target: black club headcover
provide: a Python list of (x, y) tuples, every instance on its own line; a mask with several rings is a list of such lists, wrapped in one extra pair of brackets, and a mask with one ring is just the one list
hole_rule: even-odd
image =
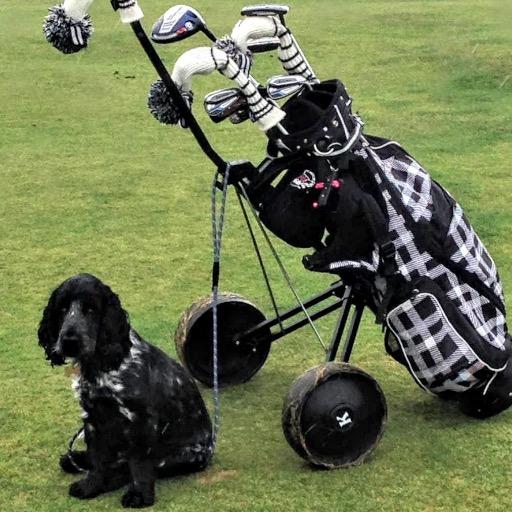
[(49, 9), (49, 14), (44, 18), (43, 28), (44, 34), (48, 42), (61, 52), (67, 54), (75, 53), (87, 47), (89, 39), (93, 31), (89, 15), (85, 15), (83, 19), (76, 19), (67, 15), (62, 4), (53, 7)]
[[(171, 95), (162, 80), (156, 80), (151, 86), (148, 96), (148, 106), (151, 113), (161, 124), (179, 124), (185, 128), (186, 124), (172, 98)], [(182, 96), (189, 107), (191, 106), (193, 99), (193, 94), (191, 90), (187, 92), (182, 92)]]

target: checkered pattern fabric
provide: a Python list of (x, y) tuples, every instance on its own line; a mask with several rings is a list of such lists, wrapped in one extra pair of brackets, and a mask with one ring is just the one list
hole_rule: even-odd
[(428, 293), (419, 293), (398, 306), (389, 313), (387, 319), (388, 325), (398, 341), (407, 360), (411, 372), (421, 387), (434, 393), (448, 391), (463, 392), (477, 384), (481, 378), (489, 378), (490, 374), (489, 370), (451, 324), (435, 296)]
[(373, 273), (375, 273), (378, 271), (379, 261), (379, 249), (377, 245), (375, 245), (375, 248), (371, 255), (371, 261), (365, 261), (364, 259), (358, 260), (342, 260), (334, 262), (329, 264), (329, 270), (334, 271), (346, 269), (363, 269)]
[(456, 204), (451, 224), (450, 225), (447, 238), (447, 245), (451, 260), (462, 266), (468, 271), (476, 275), (478, 279), (487, 285), (502, 302), (504, 301), (503, 292), (495, 264), (483, 245), (481, 241), (469, 223), (460, 205)]
[(433, 207), (431, 195), (431, 179), (427, 172), (415, 161), (407, 155), (400, 155), (400, 157), (394, 156), (381, 160), (382, 168), (391, 184), (395, 186), (401, 193), (403, 203), (413, 218), (416, 222), (422, 219), (429, 221), (431, 220)]
[[(395, 143), (385, 144), (381, 149), (368, 147), (357, 152), (364, 158), (371, 158), (382, 170), (386, 180), (383, 193), (389, 224), (389, 235), (395, 249), (395, 257), (399, 273), (412, 282), (421, 277), (431, 278), (441, 289), (470, 323), (481, 338), (481, 343), (500, 351), (507, 350), (507, 331), (505, 317), (498, 309), (460, 277), (438, 261), (428, 252), (417, 246), (414, 233), (408, 228), (403, 214), (395, 209), (389, 190), (393, 187), (397, 191), (404, 207), (415, 222), (431, 221), (434, 209), (431, 191), (432, 182), (427, 172)], [(457, 333), (434, 296), (419, 295), (414, 299), (410, 299), (388, 314), (387, 322), (400, 343), (410, 369), (421, 386), (434, 392), (450, 391), (464, 391), (489, 378), (489, 369), (463, 338), (464, 333)], [(460, 205), (454, 202), (452, 218), (445, 221), (449, 227), (443, 248), (446, 255), (459, 267), (472, 274), (483, 283), (503, 302), (503, 292), (495, 264), (464, 215)], [(381, 174), (376, 173), (374, 177), (378, 184), (382, 183)]]

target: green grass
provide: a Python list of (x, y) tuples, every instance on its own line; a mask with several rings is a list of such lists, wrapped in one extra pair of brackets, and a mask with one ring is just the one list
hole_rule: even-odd
[[(74, 56), (62, 56), (44, 43), (39, 26), (49, 4), (42, 0), (19, 0), (0, 3), (0, 210), (2, 215), (0, 257), (0, 511), (118, 510), (120, 491), (86, 503), (68, 499), (66, 490), (73, 479), (57, 470), (57, 457), (78, 422), (78, 408), (63, 370), (48, 367), (36, 342), (36, 329), (49, 291), (67, 276), (84, 270), (99, 275), (119, 293), (137, 331), (173, 355), (171, 337), (183, 309), (208, 291), (211, 253), (209, 212), (212, 169), (187, 131), (157, 125), (146, 111), (146, 93), (155, 76), (128, 28), (120, 26), (106, 2), (96, 2), (92, 12), (96, 27), (90, 50)], [(461, 202), (496, 260), (510, 301), (512, 286), (510, 124), (512, 120), (511, 69), (510, 9), (501, 1), (374, 1), (296, 0), (288, 20), (320, 77), (344, 79), (367, 126), (367, 131), (401, 141)], [(276, 344), (264, 369), (248, 384), (222, 392), (222, 433), (213, 466), (202, 475), (158, 483), (156, 510), (267, 511), (350, 510), (354, 512), (391, 511), (503, 511), (512, 505), (510, 489), (512, 417), (510, 412), (485, 422), (466, 420), (451, 406), (422, 394), (405, 371), (385, 355), (380, 332), (368, 315), (363, 324), (352, 361), (377, 378), (388, 399), (389, 419), (384, 438), (370, 461), (356, 468), (330, 472), (312, 470), (290, 450), (280, 430), (281, 401), (293, 380), (323, 357), (307, 328)], [(242, 293), (269, 311), (269, 305), (235, 200), (229, 205), (221, 288)], [(254, 126), (211, 125), (201, 110), (202, 95), (227, 83), (220, 77), (197, 79), (195, 111), (215, 144), (227, 158), (249, 158), (258, 162), (266, 142)], [(194, 2), (217, 33), (229, 32), (242, 4), (225, 0)], [(303, 296), (322, 289), (331, 279), (303, 271), (300, 261), (303, 252), (278, 245)], [(275, 55), (258, 56), (257, 72), (261, 77), (280, 72)], [(164, 0), (143, 1), (148, 26), (170, 5)], [(170, 65), (185, 47), (206, 43), (199, 36), (191, 42), (160, 49)], [(294, 303), (275, 270), (271, 271), (282, 306)], [(320, 323), (321, 332), (327, 336), (334, 318)]]

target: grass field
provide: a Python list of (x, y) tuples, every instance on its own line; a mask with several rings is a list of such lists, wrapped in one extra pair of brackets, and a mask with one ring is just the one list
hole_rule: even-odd
[[(158, 125), (145, 109), (146, 93), (155, 76), (128, 28), (122, 27), (106, 2), (95, 2), (92, 12), (96, 30), (89, 50), (74, 56), (62, 56), (43, 41), (40, 24), (49, 4), (44, 0), (0, 2), (0, 211), (2, 216), (0, 258), (0, 512), (120, 509), (120, 491), (85, 503), (68, 499), (67, 489), (72, 480), (57, 469), (57, 459), (78, 423), (78, 409), (64, 371), (47, 365), (36, 341), (37, 324), (50, 290), (67, 277), (82, 270), (97, 274), (119, 293), (137, 331), (173, 355), (172, 336), (182, 310), (208, 291), (211, 254), (209, 217), (211, 168), (187, 131)], [(509, 303), (512, 298), (512, 177), (510, 172), (512, 105), (510, 10), (500, 1), (418, 1), (294, 0), (288, 21), (320, 77), (344, 79), (370, 132), (398, 140), (462, 203), (499, 267)], [(384, 438), (369, 462), (345, 471), (313, 471), (285, 444), (280, 425), (281, 401), (293, 379), (324, 358), (307, 328), (275, 345), (265, 367), (250, 383), (222, 393), (222, 432), (213, 466), (204, 474), (158, 483), (156, 510), (161, 511), (397, 511), (505, 511), (512, 506), (510, 487), (512, 412), (484, 422), (467, 420), (454, 407), (423, 394), (405, 371), (385, 355), (380, 331), (369, 316), (365, 319), (352, 361), (377, 378), (388, 399), (389, 419)], [(269, 304), (235, 200), (229, 205), (221, 288), (244, 294), (270, 313)], [(204, 93), (227, 84), (221, 77), (197, 79), (195, 111), (225, 158), (260, 159), (266, 142), (254, 126), (211, 125), (200, 108)], [(216, 33), (230, 32), (242, 4), (226, 0), (193, 2)], [(277, 244), (304, 297), (324, 288), (332, 279), (302, 270), (302, 252)], [(275, 55), (258, 56), (256, 75), (263, 77), (280, 72)], [(148, 26), (170, 5), (162, 0), (143, 1)], [(186, 47), (207, 43), (199, 35), (193, 41), (161, 49), (169, 65)], [(282, 306), (294, 304), (275, 268), (271, 270)], [(318, 324), (327, 337), (333, 318)]]

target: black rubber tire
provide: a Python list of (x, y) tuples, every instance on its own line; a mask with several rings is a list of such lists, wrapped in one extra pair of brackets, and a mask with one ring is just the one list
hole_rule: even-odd
[[(241, 296), (233, 293), (221, 293), (218, 297), (218, 343), (219, 385), (223, 387), (243, 383), (252, 378), (264, 364), (270, 351), (270, 329), (266, 330), (256, 339), (238, 341), (235, 336), (266, 320), (264, 314), (250, 302)], [(183, 364), (197, 380), (210, 387), (213, 385), (212, 340), (213, 324), (212, 297), (208, 296), (193, 303), (183, 314), (178, 325), (174, 338), (178, 354)]]
[(387, 417), (387, 407), (385, 397), (376, 380), (363, 371), (348, 364), (335, 362), (330, 362), (310, 369), (295, 381), (284, 401), (282, 419), (283, 431), (288, 442), (298, 455), (315, 466), (331, 469), (344, 467), (361, 463), (371, 454), (378, 444), (382, 436)]

